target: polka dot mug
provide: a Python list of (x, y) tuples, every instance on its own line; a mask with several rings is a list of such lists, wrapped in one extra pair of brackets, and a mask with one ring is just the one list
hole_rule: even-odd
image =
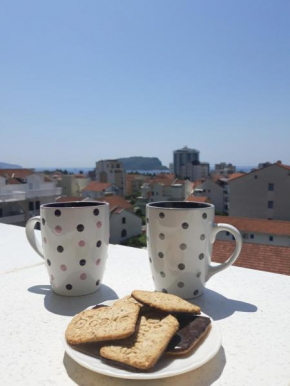
[[(98, 290), (101, 285), (106, 263), (109, 240), (109, 204), (102, 202), (83, 201), (81, 202), (51, 203), (42, 205), (40, 209), (40, 215), (32, 218), (26, 223), (26, 234), (29, 242), (35, 251), (44, 259), (53, 291), (59, 295), (72, 296), (77, 296), (89, 294)], [(34, 228), (37, 223), (41, 223), (41, 244), (35, 234)]]
[[(200, 296), (203, 292), (206, 282), (215, 274), (223, 270), (233, 264), (238, 257), (242, 246), (242, 239), (238, 230), (234, 227), (228, 224), (215, 224), (214, 221), (215, 210), (214, 205), (210, 204), (193, 202), (157, 202), (151, 203), (146, 205), (147, 229), (147, 240), (150, 265), (156, 290), (177, 295), (185, 299), (188, 299)], [(226, 231), (231, 233), (234, 237), (236, 241), (236, 247), (231, 257), (224, 263), (215, 266), (211, 265), (212, 246), (215, 240), (216, 236), (221, 231)]]

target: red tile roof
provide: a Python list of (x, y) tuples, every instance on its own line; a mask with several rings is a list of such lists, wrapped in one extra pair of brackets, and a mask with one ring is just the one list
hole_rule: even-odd
[(6, 180), (6, 183), (10, 185), (15, 184), (22, 184), (21, 181), (17, 180), (19, 179), (14, 178), (10, 178)]
[(159, 183), (164, 185), (165, 186), (171, 186), (172, 184), (176, 179), (175, 175), (173, 174), (169, 174), (163, 173), (165, 174), (159, 174), (154, 177), (148, 177), (148, 178), (145, 182), (152, 186)]
[(229, 181), (242, 176), (246, 173), (237, 173), (239, 172), (231, 174), (228, 178)]
[(100, 182), (92, 181), (86, 187), (81, 190), (84, 191), (95, 191), (102, 192), (106, 189), (110, 187), (113, 184), (108, 183), (104, 183)]
[(34, 171), (33, 171), (29, 169), (0, 169), (0, 176), (4, 177), (5, 178), (18, 178), (22, 179), (27, 177), (29, 175), (34, 174)]
[(227, 223), (234, 226), (239, 230), (243, 232), (250, 232), (264, 234), (290, 236), (290, 221), (283, 221), (262, 219), (252, 218), (232, 217), (228, 216), (215, 216), (215, 222), (223, 223)]
[(208, 203), (210, 202), (208, 198), (209, 197), (205, 197), (199, 196), (200, 197), (194, 196), (190, 196), (184, 201), (191, 202), (204, 202)]
[[(290, 247), (270, 246), (269, 245), (253, 244), (248, 243), (243, 245), (240, 255), (234, 264), (236, 266), (258, 270), (287, 275), (290, 275)], [(214, 243), (213, 250), (213, 261), (219, 263), (226, 261), (229, 258), (235, 247), (235, 242), (231, 241), (219, 241), (219, 240)]]
[(103, 201), (109, 203), (110, 209), (110, 211), (116, 210), (117, 206), (119, 208), (130, 210), (133, 211), (134, 208), (135, 207), (122, 197), (120, 196), (106, 196), (108, 197), (98, 199), (97, 201)]

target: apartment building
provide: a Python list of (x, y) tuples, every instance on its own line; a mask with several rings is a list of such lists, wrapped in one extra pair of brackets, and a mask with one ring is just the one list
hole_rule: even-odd
[[(279, 246), (290, 247), (290, 221), (282, 221), (262, 219), (250, 218), (237, 217), (225, 216), (215, 216), (215, 222), (223, 223), (227, 223), (237, 228), (240, 232), (242, 236), (244, 243), (258, 244)], [(232, 235), (228, 232), (221, 232), (217, 235), (217, 239), (222, 240), (229, 241), (233, 239)]]
[(160, 174), (153, 178), (149, 178), (141, 187), (141, 196), (137, 198), (136, 205), (141, 209), (142, 213), (145, 213), (145, 207), (148, 202), (167, 201), (183, 201), (192, 193), (193, 189), (193, 185), (191, 181), (187, 180), (181, 180), (176, 178), (174, 174)]
[(234, 217), (261, 218), (275, 220), (290, 220), (290, 166), (284, 165), (279, 160), (277, 163), (258, 169), (234, 179), (229, 180), (229, 195), (230, 199), (229, 206), (229, 216)]
[(88, 185), (91, 180), (89, 178), (82, 174), (78, 174), (68, 175), (63, 174), (60, 181), (60, 185), (62, 189), (62, 194), (70, 196), (81, 197), (82, 193), (82, 190)]
[(117, 196), (109, 196), (103, 199), (103, 201), (108, 202), (110, 206), (110, 243), (115, 244), (120, 244), (130, 238), (134, 236), (139, 236), (142, 232), (142, 222), (141, 218), (134, 213), (134, 207), (127, 201), (123, 197)]
[(191, 162), (193, 163), (188, 163), (180, 167), (179, 176), (180, 178), (185, 179), (189, 179), (189, 180), (194, 182), (198, 180), (203, 178), (207, 178), (209, 175), (210, 166), (209, 163), (196, 161)]
[(220, 162), (222, 163), (216, 164), (215, 163), (215, 167), (212, 173), (212, 174), (216, 174), (224, 176), (227, 176), (232, 174), (236, 172), (236, 167), (230, 163)]
[(126, 183), (126, 196), (131, 196), (140, 194), (141, 190), (141, 187), (146, 180), (148, 180), (148, 176), (141, 174), (127, 174), (125, 175)]
[(32, 170), (28, 169), (0, 169), (0, 222), (3, 223), (24, 226), (29, 218), (40, 214), (40, 206), (45, 203), (54, 202), (57, 197), (61, 195), (61, 188), (56, 186), (57, 182), (45, 175), (40, 173), (36, 173)]
[(192, 164), (192, 162), (199, 163), (199, 151), (195, 149), (191, 149), (186, 146), (181, 149), (173, 151), (173, 155), (174, 173), (177, 177), (183, 178), (182, 175), (182, 168), (183, 166), (188, 164)]
[(202, 180), (197, 181), (194, 187), (193, 196), (197, 198), (200, 197), (207, 197), (210, 202), (215, 206), (215, 210), (221, 213), (227, 213), (228, 207), (227, 180), (223, 180), (219, 177), (215, 178), (209, 178)]
[(125, 183), (125, 172), (123, 167), (123, 163), (117, 160), (101, 160), (96, 163), (96, 181), (104, 183), (110, 183), (118, 186), (119, 190), (119, 195), (125, 195), (126, 190)]

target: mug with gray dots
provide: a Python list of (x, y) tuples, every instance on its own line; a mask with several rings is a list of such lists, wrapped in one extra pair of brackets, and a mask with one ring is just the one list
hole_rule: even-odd
[[(109, 203), (91, 201), (82, 201), (78, 202), (51, 203), (40, 206), (40, 215), (29, 219), (26, 225), (26, 235), (32, 247), (44, 260), (48, 272), (49, 278), (53, 290), (56, 294), (67, 296), (79, 296), (89, 294), (98, 290), (101, 285), (106, 263), (109, 240)], [(41, 226), (41, 242), (35, 233), (35, 227), (39, 222)]]
[[(206, 282), (215, 274), (223, 270), (233, 264), (238, 257), (240, 253), (242, 245), (242, 239), (239, 231), (234, 227), (228, 224), (219, 223), (219, 224), (214, 223), (215, 209), (214, 205), (205, 203), (189, 202), (168, 201), (166, 202), (154, 202), (146, 205), (147, 228), (147, 242), (149, 257), (149, 261), (156, 290), (177, 295), (182, 298), (187, 299), (193, 298), (202, 295)], [(235, 250), (228, 260), (222, 264), (216, 265), (211, 264), (212, 249), (216, 236), (221, 231), (225, 231), (229, 232), (234, 236), (236, 244)]]

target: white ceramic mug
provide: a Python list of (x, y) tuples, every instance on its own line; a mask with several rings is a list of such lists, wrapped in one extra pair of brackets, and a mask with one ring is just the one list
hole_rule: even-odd
[[(79, 296), (88, 294), (97, 291), (101, 285), (106, 263), (109, 240), (109, 203), (84, 201), (82, 202), (50, 203), (42, 205), (40, 209), (40, 215), (32, 218), (26, 223), (26, 234), (29, 242), (35, 251), (44, 259), (53, 291), (59, 295), (72, 296)], [(41, 223), (41, 235), (42, 243), (40, 244), (35, 234), (34, 228), (37, 223)]]
[[(214, 224), (215, 209), (213, 204), (189, 202), (168, 202), (155, 202), (146, 205), (147, 229), (147, 241), (150, 265), (156, 290), (177, 295), (185, 299), (193, 298), (201, 295), (207, 281), (215, 274), (223, 270), (233, 264), (238, 257), (242, 246), (242, 239), (239, 231), (234, 227), (228, 224)], [(231, 257), (224, 263), (215, 266), (211, 265), (212, 247), (218, 232), (225, 231), (232, 233), (236, 241), (236, 247)]]

